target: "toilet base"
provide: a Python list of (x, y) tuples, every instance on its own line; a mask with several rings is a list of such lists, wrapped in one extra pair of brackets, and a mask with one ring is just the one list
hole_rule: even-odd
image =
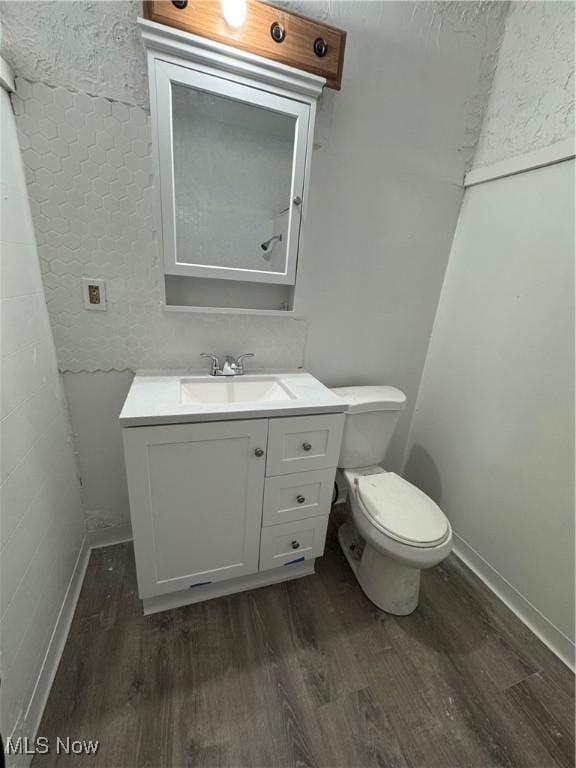
[(375, 549), (361, 538), (352, 523), (343, 523), (338, 530), (338, 539), (343, 552), (361, 587), (368, 598), (380, 609), (393, 615), (403, 616), (411, 613), (418, 607), (420, 582), (420, 569), (404, 565), (388, 557)]

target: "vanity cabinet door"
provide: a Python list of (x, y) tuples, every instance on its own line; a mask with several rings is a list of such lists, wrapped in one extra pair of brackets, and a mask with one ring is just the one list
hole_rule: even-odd
[(259, 548), (267, 437), (267, 420), (244, 421), (124, 428), (123, 433), (140, 598), (147, 598), (179, 590), (196, 589), (213, 582), (244, 576), (258, 571)]

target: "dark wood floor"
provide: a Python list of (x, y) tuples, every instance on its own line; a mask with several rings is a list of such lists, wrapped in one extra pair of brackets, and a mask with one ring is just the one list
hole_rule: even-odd
[(332, 531), (326, 555), (317, 563), (317, 575), (144, 618), (137, 597), (132, 545), (126, 544), (93, 551), (75, 618), (40, 730), (40, 735), (95, 738), (101, 741), (96, 757), (36, 756), (33, 768), (59, 764), (105, 768), (182, 768), (186, 766), (243, 768), (301, 766), (464, 768), (573, 766), (574, 762), (574, 680), (566, 668), (454, 557), (424, 574), (420, 607), (411, 617), (395, 618), (381, 613), (364, 597), (339, 550)]

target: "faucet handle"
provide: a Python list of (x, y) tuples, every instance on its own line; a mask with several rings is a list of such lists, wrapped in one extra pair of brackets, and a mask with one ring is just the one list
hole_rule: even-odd
[(216, 375), (220, 369), (220, 363), (218, 357), (210, 353), (200, 353), (200, 357), (206, 358), (210, 358), (212, 362), (211, 367), (210, 374), (214, 376)]
[(243, 361), (245, 358), (254, 357), (254, 353), (245, 353), (237, 357), (236, 361), (236, 368), (238, 374), (244, 374), (244, 365)]

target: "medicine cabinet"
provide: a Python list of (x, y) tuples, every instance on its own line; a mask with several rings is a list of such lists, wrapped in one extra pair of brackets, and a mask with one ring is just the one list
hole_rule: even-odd
[(147, 52), (160, 236), (168, 304), (249, 309), (292, 309), (300, 255), (300, 241), (306, 208), (316, 104), (325, 79), (195, 35), (141, 19), (139, 23)]

